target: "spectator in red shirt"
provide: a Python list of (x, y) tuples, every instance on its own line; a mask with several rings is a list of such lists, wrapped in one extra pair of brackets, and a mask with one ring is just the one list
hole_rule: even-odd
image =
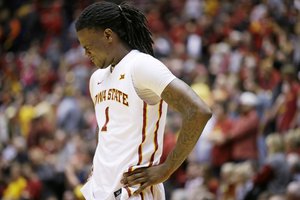
[(256, 106), (258, 102), (257, 98), (255, 94), (250, 92), (243, 92), (239, 98), (240, 108), (240, 114), (238, 118), (234, 121), (234, 125), (229, 132), (227, 140), (232, 141), (232, 155), (233, 161), (239, 162), (243, 161), (250, 160), (256, 161), (258, 156), (257, 147), (257, 137), (259, 125), (259, 120), (256, 109)]
[(297, 103), (299, 98), (300, 90), (300, 85), (298, 81), (295, 76), (295, 68), (290, 65), (285, 65), (282, 70), (283, 80), (281, 88), (281, 92), (277, 98), (272, 108), (267, 115), (267, 121), (274, 119), (276, 120), (276, 130), (281, 133), (285, 133), (288, 130), (297, 126), (297, 118), (299, 113), (299, 109)]
[(220, 169), (222, 165), (223, 164), (231, 160), (231, 146), (230, 142), (225, 139), (226, 138), (228, 134), (228, 130), (230, 130), (233, 126), (233, 121), (229, 117), (227, 114), (227, 103), (224, 101), (220, 102), (215, 102), (213, 108), (216, 120), (216, 122), (212, 131), (209, 136), (210, 141), (212, 141), (214, 145), (212, 149), (212, 164), (214, 169), (214, 173), (219, 177)]
[(282, 103), (280, 106), (278, 115), (277, 120), (277, 127), (280, 132), (287, 131), (288, 129), (295, 128), (295, 118), (297, 114), (297, 104), (298, 96), (300, 92), (300, 86), (298, 81), (295, 76), (295, 69), (292, 65), (288, 65), (283, 68), (283, 77), (282, 94), (277, 98), (282, 98)]
[(266, 90), (273, 91), (277, 85), (278, 85), (281, 80), (281, 76), (279, 71), (276, 70), (273, 66), (273, 60), (270, 58), (266, 58), (260, 62), (260, 66), (257, 73), (258, 79), (258, 83), (261, 89)]
[(24, 173), (27, 180), (27, 184), (26, 187), (23, 192), (22, 195), (24, 199), (39, 200), (41, 197), (42, 187), (42, 183), (39, 179), (37, 175), (33, 170), (31, 165), (29, 164), (25, 164), (23, 167), (23, 173)]

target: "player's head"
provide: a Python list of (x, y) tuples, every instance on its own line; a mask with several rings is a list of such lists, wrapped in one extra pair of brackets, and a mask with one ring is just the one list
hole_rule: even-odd
[(138, 10), (133, 7), (126, 4), (119, 5), (109, 2), (103, 1), (92, 4), (83, 10), (76, 22), (76, 29), (80, 43), (85, 49), (87, 54), (96, 65), (105, 67), (110, 64), (108, 59), (112, 59), (109, 54), (113, 52), (116, 43), (121, 44), (130, 49), (137, 49), (142, 52), (153, 55), (152, 41), (151, 34), (146, 24), (147, 21), (144, 15)]

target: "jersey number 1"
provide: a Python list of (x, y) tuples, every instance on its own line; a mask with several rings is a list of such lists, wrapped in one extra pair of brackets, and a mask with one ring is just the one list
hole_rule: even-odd
[(101, 129), (101, 131), (107, 131), (107, 125), (109, 121), (109, 107), (106, 107), (105, 112), (106, 121), (105, 122)]

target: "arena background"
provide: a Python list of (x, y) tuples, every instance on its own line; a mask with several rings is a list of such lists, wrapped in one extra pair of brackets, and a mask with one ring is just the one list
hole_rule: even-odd
[[(213, 109), (214, 113), (192, 154), (165, 184), (167, 199), (178, 200), (193, 200), (216, 199), (224, 200), (261, 199), (300, 200), (300, 87), (299, 82), (300, 72), (300, 0), (154, 0), (136, 0), (130, 2), (143, 11), (148, 18), (149, 26), (153, 34), (155, 56), (165, 63), (174, 74), (190, 85)], [(0, 180), (0, 199), (7, 200), (31, 199), (60, 200), (82, 199), (79, 190), (90, 172), (93, 153), (96, 145), (95, 135), (96, 121), (88, 90), (89, 77), (95, 69), (83, 54), (83, 50), (79, 45), (74, 27), (74, 21), (82, 9), (95, 1), (89, 0), (2, 0), (0, 4)], [(174, 145), (181, 122), (178, 114), (170, 109), (165, 134), (163, 161)]]

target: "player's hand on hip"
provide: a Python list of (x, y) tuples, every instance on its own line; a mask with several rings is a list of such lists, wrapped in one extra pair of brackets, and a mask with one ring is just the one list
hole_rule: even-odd
[(148, 187), (165, 181), (168, 179), (171, 174), (168, 173), (168, 169), (166, 165), (164, 164), (160, 164), (162, 165), (159, 165), (148, 167), (139, 168), (131, 172), (128, 172), (124, 173), (121, 182), (125, 187), (130, 187), (135, 185), (140, 184), (140, 185), (139, 189), (134, 192), (134, 195), (138, 194)]

